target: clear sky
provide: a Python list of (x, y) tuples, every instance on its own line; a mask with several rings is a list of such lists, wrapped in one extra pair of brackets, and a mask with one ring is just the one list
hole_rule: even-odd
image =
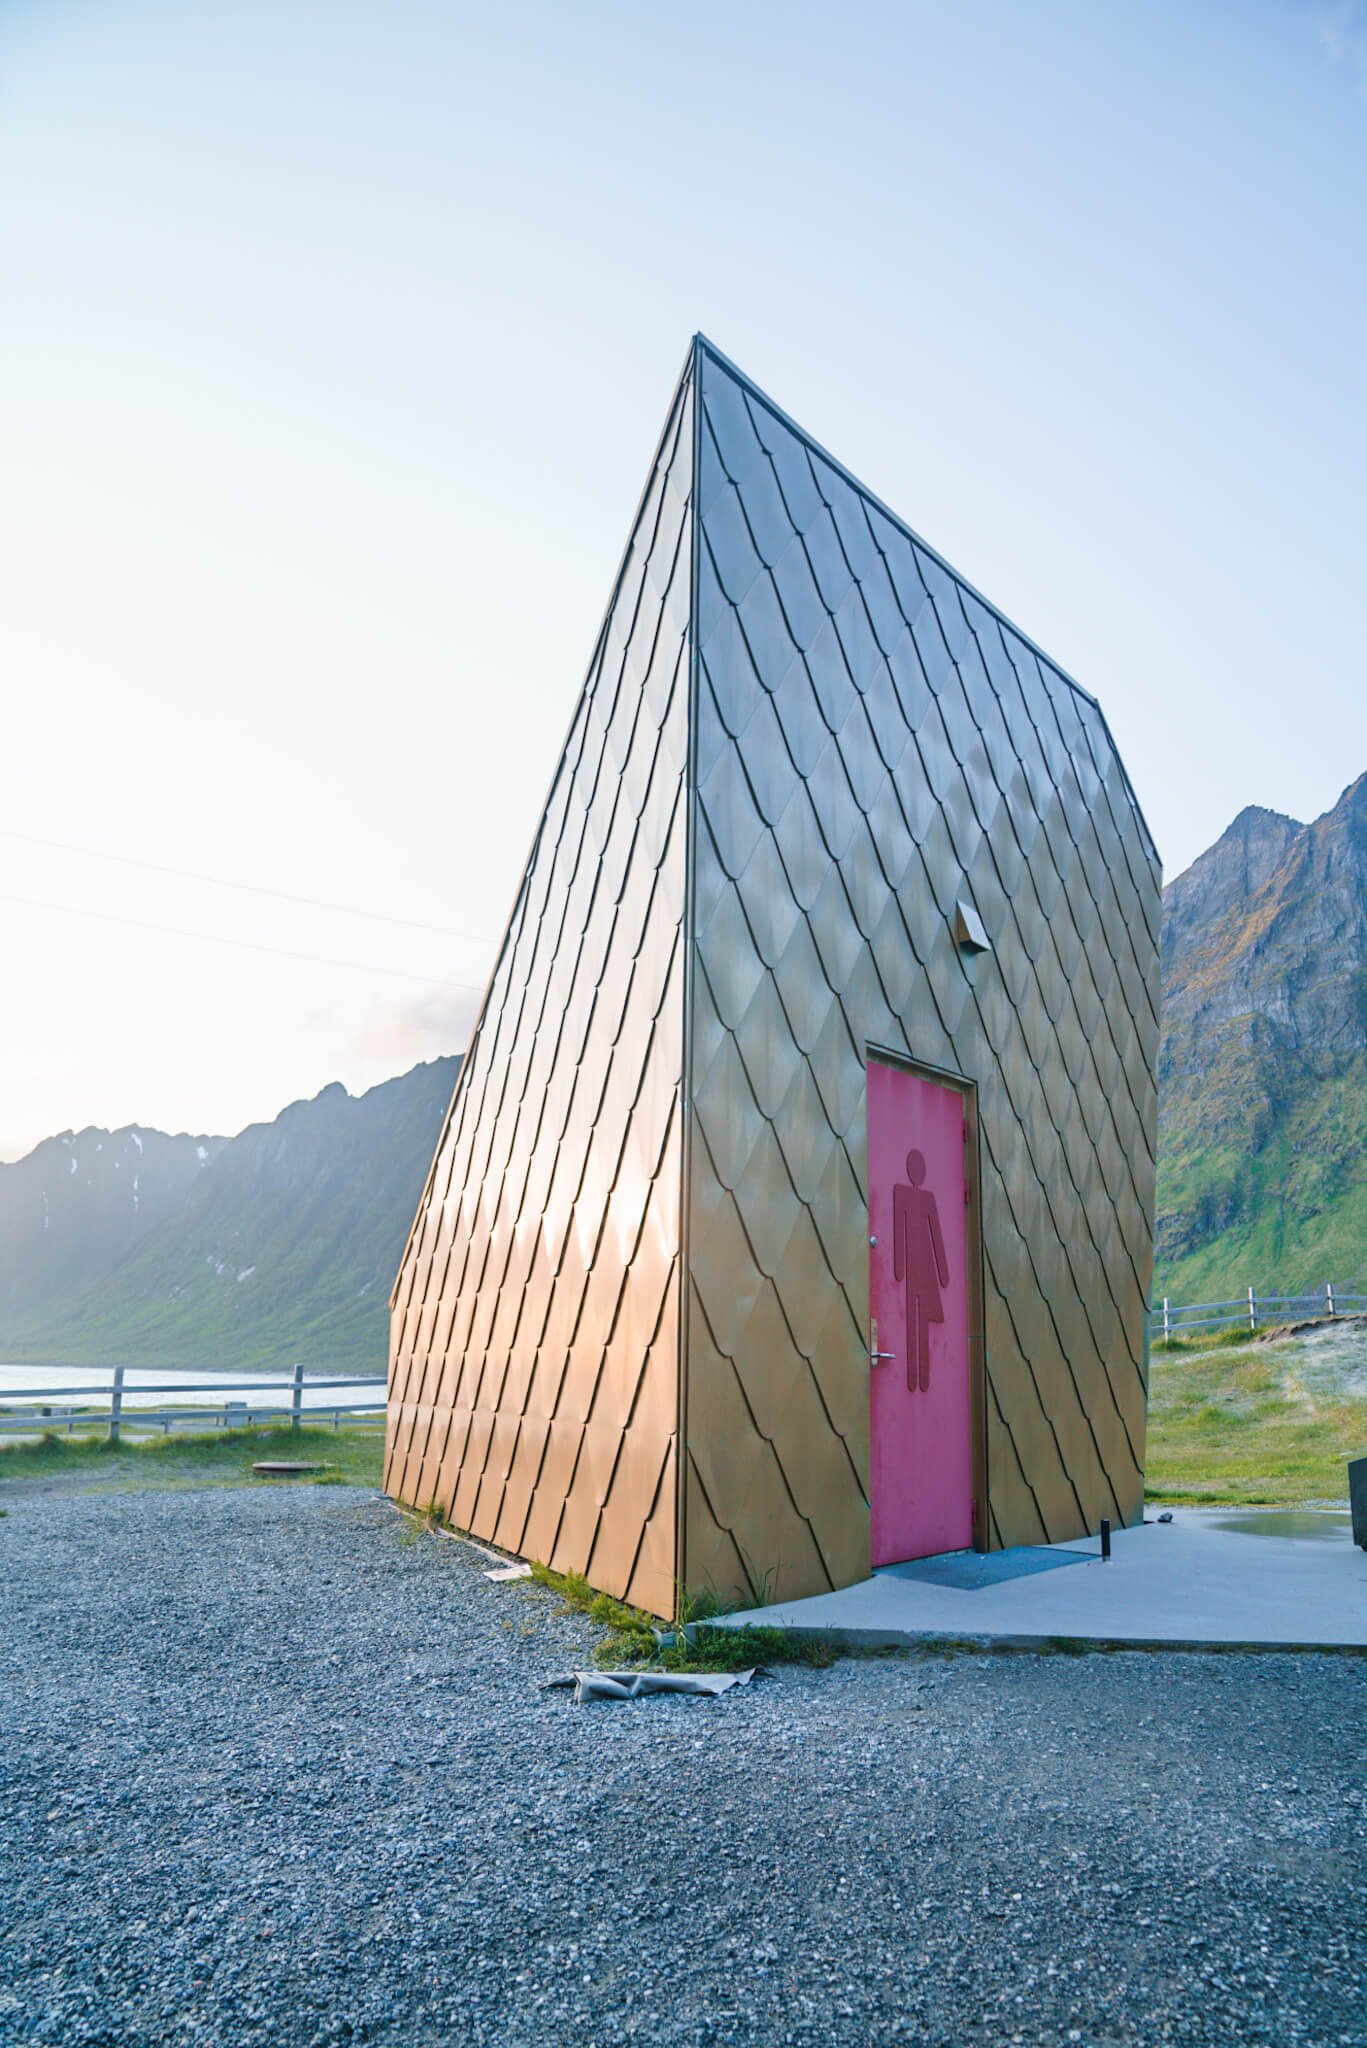
[(465, 1042), (689, 335), (699, 327), (1102, 700), (1172, 875), (1251, 801), (1313, 817), (1367, 766), (1363, 599), (1367, 441), (1367, 4), (1250, 0), (675, 5), (308, 0), (0, 0), (0, 1016), (0, 1158), (86, 1122), (230, 1132), (339, 1077), (355, 1089)]

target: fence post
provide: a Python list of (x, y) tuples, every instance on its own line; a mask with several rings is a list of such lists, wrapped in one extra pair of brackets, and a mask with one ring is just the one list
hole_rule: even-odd
[(1328, 1317), (1333, 1319), (1336, 1315), (1332, 1282), (1325, 1282), (1325, 1289)]
[(109, 1442), (115, 1443), (119, 1442), (119, 1435), (123, 1390), (124, 1368), (116, 1365), (113, 1374), (109, 1431)]
[(1255, 1291), (1251, 1285), (1248, 1290), (1249, 1322), (1250, 1330), (1256, 1332), (1257, 1322), (1257, 1315)]
[(1165, 1344), (1169, 1342), (1171, 1334), (1170, 1315), (1170, 1302), (1168, 1297), (1163, 1297), (1163, 1331)]
[(293, 1369), (292, 1419), (291, 1427), (297, 1431), (301, 1426), (303, 1363), (295, 1362)]

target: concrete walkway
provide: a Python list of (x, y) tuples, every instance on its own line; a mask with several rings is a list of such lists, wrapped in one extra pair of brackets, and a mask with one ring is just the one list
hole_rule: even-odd
[(878, 1570), (868, 1581), (829, 1594), (774, 1605), (733, 1617), (736, 1624), (778, 1625), (866, 1644), (953, 1638), (1032, 1648), (1062, 1639), (1090, 1644), (1296, 1648), (1367, 1647), (1367, 1552), (1353, 1546), (1348, 1514), (1224, 1510), (1173, 1510), (1173, 1521), (1115, 1532), (1111, 1560), (1100, 1560), (1098, 1539), (979, 1557), (970, 1552)]

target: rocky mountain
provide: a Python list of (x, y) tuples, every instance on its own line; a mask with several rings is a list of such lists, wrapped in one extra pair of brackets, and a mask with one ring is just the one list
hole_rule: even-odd
[(137, 1244), (176, 1213), (225, 1141), (222, 1137), (170, 1135), (140, 1126), (113, 1131), (91, 1128), (47, 1139), (17, 1165), (0, 1165), (0, 1329), (10, 1328), (57, 1299), (102, 1279)]
[(383, 1370), (387, 1357), (387, 1299), (460, 1063), (452, 1058), (430, 1062), (353, 1099), (339, 1083), (230, 1139), (174, 1137), (142, 1128), (62, 1134), (0, 1173), (0, 1357), (14, 1361), (273, 1367), (293, 1361)]
[(1156, 1293), (1186, 1300), (1233, 1296), (1249, 1286), (1282, 1291), (1367, 1280), (1367, 782), (1366, 775), (1350, 786), (1330, 812), (1307, 826), (1269, 810), (1246, 808), (1216, 843), (1165, 890)]

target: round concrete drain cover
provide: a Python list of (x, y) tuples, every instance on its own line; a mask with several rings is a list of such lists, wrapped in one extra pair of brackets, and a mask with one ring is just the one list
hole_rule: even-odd
[(292, 1477), (316, 1473), (325, 1469), (321, 1464), (295, 1461), (261, 1461), (253, 1464), (251, 1468), (254, 1474), (272, 1477)]

